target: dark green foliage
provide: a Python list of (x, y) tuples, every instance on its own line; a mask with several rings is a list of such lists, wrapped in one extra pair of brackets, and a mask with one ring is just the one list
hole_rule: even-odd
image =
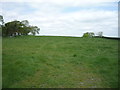
[(4, 24), (2, 31), (3, 29), (3, 36), (16, 36), (16, 33), (19, 33), (20, 31), (21, 26), (20, 21), (13, 21), (11, 22), (5, 23), (5, 26)]
[(4, 20), (2, 15), (0, 15), (0, 20), (2, 26), (4, 24)]
[(34, 35), (37, 33), (38, 34), (39, 34), (39, 30), (41, 30), (36, 26), (30, 26), (31, 34)]
[(2, 36), (2, 29), (4, 22), (4, 20), (2, 15), (0, 15), (0, 36)]
[(30, 23), (26, 20), (20, 21), (15, 20), (10, 22), (4, 23), (3, 19), (4, 18), (0, 17), (0, 22), (2, 22), (2, 25), (1, 23), (0, 28), (3, 28), (1, 29), (0, 30), (2, 30), (1, 33), (2, 31), (2, 36), (14, 36), (27, 35), (31, 33), (32, 35), (39, 34), (40, 28), (36, 27), (38, 26), (32, 26), (28, 24)]

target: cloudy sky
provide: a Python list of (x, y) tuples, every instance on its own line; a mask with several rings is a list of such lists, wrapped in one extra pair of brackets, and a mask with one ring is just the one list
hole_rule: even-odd
[(92, 32), (96, 33), (102, 31), (104, 36), (108, 36), (117, 37), (118, 35), (118, 0), (15, 0), (1, 0), (0, 3), (0, 15), (1, 13), (4, 17), (5, 22), (6, 22), (14, 20), (28, 20), (30, 23), (30, 25), (35, 25), (39, 27), (40, 27), (41, 31), (40, 30), (40, 35), (50, 35), (69, 36), (81, 36), (86, 32)]

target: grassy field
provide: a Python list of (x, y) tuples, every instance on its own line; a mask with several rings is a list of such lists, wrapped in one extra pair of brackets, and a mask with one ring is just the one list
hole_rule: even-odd
[(2, 48), (3, 52), (2, 56), (3, 60), (2, 62), (3, 78), (3, 88), (114, 88), (119, 86), (117, 86), (118, 80), (118, 41), (116, 40), (112, 40), (100, 38), (87, 38), (73, 37), (69, 37), (41, 36), (37, 37), (33, 36), (25, 36), (23, 37), (7, 38), (3, 38), (3, 46)]

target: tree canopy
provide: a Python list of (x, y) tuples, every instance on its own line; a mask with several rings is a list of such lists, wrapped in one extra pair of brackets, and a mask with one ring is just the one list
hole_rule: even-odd
[(2, 22), (2, 24), (0, 25), (2, 28), (2, 36), (17, 36), (24, 35), (28, 35), (29, 33), (33, 35), (39, 34), (40, 28), (36, 27), (38, 26), (33, 26), (29, 25), (29, 21), (27, 20), (20, 21), (16, 20), (10, 22), (4, 23), (3, 17), (1, 15), (0, 17), (0, 22)]
[(4, 24), (4, 20), (2, 15), (0, 15), (0, 36), (2, 36), (2, 25)]
[(2, 24), (3, 25), (4, 24), (4, 20), (2, 15), (0, 15), (0, 21)]
[(100, 37), (103, 37), (103, 32), (101, 31), (96, 34)]
[(92, 32), (87, 32), (83, 34), (83, 37), (94, 37), (96, 35)]

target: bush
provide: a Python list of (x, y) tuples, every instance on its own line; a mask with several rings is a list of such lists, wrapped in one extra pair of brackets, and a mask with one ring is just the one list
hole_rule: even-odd
[(83, 34), (83, 37), (94, 37), (94, 33), (92, 32), (87, 32)]

